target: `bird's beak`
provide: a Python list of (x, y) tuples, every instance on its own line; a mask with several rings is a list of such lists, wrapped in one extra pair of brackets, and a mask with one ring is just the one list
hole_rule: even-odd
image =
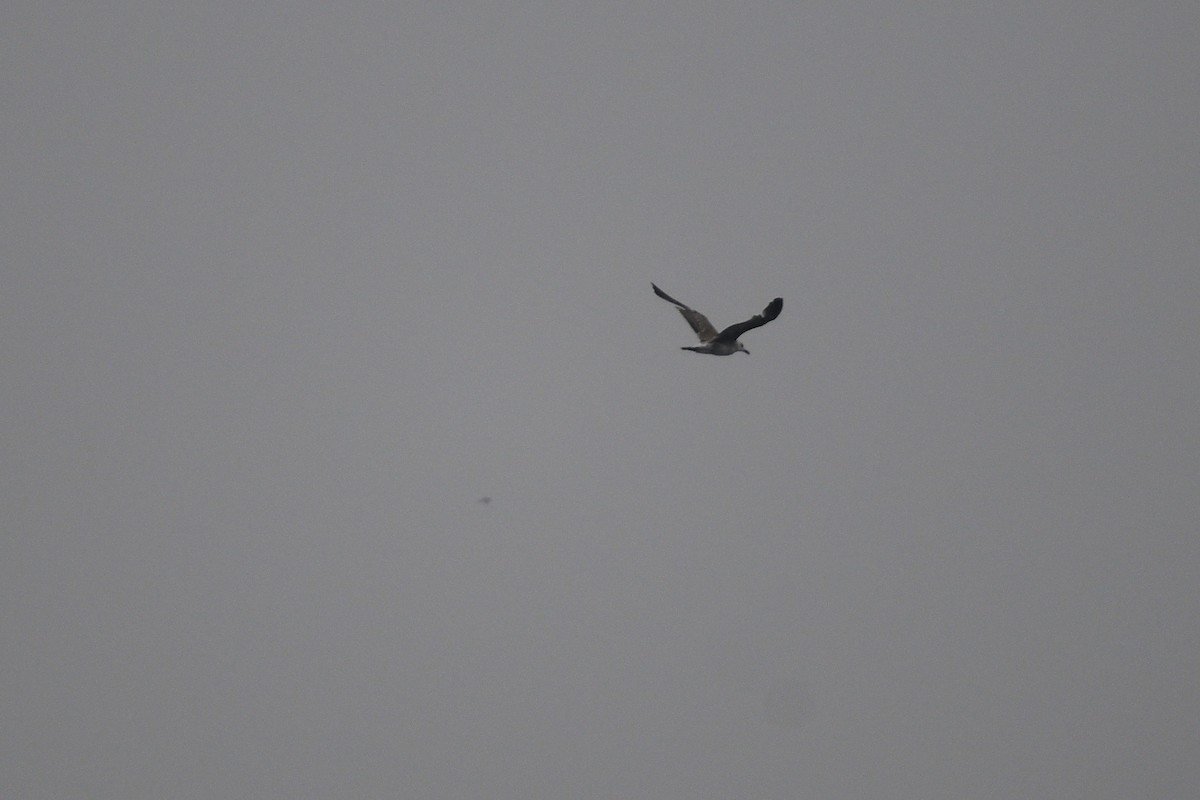
[(746, 354), (750, 354), (750, 351), (747, 349), (743, 349), (739, 352), (742, 352)]

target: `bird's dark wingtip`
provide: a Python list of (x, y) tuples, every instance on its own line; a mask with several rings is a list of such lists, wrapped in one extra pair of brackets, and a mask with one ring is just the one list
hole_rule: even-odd
[(663, 291), (657, 285), (652, 282), (651, 284), (655, 294), (661, 298), (681, 308), (687, 308), (684, 305)]

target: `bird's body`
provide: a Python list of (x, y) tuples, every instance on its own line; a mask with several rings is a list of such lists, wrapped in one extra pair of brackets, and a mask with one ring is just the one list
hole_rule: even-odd
[(718, 355), (730, 355), (736, 352), (743, 352), (750, 353), (740, 342), (715, 341), (696, 346), (684, 346), (679, 349), (700, 353)]
[(685, 346), (681, 348), (693, 352), (724, 356), (739, 352), (750, 353), (737, 339), (743, 333), (766, 324), (778, 317), (782, 310), (783, 302), (782, 298), (774, 298), (761, 314), (743, 322), (732, 325), (719, 332), (712, 326), (707, 317), (674, 299), (652, 283), (652, 288), (657, 296), (675, 305), (681, 314), (697, 335), (701, 342), (700, 346)]

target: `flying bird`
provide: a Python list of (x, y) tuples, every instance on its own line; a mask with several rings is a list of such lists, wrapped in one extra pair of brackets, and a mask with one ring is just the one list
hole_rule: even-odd
[(783, 305), (783, 299), (777, 297), (769, 303), (762, 313), (742, 322), (730, 326), (719, 332), (712, 325), (705, 316), (668, 295), (652, 282), (652, 287), (656, 295), (676, 306), (680, 313), (696, 333), (702, 344), (698, 346), (682, 347), (681, 349), (697, 352), (723, 356), (738, 352), (750, 353), (738, 340), (739, 336), (750, 330), (760, 327), (777, 318), (781, 312)]

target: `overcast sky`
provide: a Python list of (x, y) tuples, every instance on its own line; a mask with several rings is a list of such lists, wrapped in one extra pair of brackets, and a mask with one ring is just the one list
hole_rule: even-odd
[[(17, 799), (646, 798), (910, 799), (1191, 797), (1200, 780), (1200, 7), (1194, 1), (740, 2), (6, 3), (0, 15), (0, 796)], [(695, 337), (650, 281), (727, 326), (784, 297), (782, 316), (743, 337), (752, 354), (720, 358), (681, 351)]]

